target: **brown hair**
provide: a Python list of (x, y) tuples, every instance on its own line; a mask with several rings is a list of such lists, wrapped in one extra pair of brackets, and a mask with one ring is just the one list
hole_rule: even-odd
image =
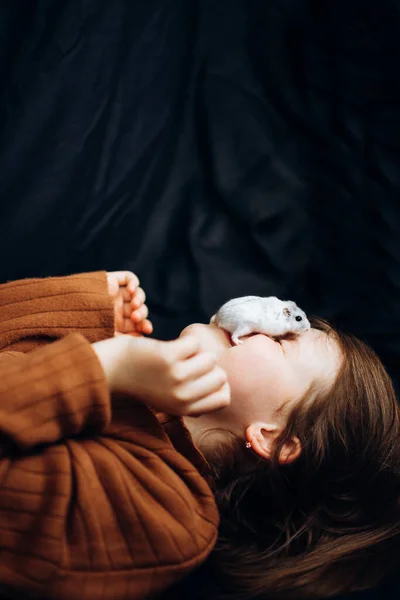
[[(337, 378), (329, 390), (298, 402), (288, 416), (287, 426), (277, 441), (272, 460), (248, 464), (249, 451), (244, 448), (243, 440), (238, 440), (213, 461), (216, 500), (221, 514), (220, 537), (210, 562), (229, 599), (247, 599), (254, 598), (312, 600), (372, 587), (399, 562), (400, 532), (399, 503), (400, 480), (399, 461), (400, 415), (392, 383), (380, 360), (368, 346), (354, 337), (334, 330), (322, 320), (313, 320), (313, 326), (336, 338), (343, 357)], [(280, 449), (296, 435), (303, 445), (300, 457), (291, 464), (281, 465), (278, 460)]]

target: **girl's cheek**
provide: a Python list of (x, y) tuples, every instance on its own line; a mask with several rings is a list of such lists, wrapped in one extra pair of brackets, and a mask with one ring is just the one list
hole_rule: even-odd
[(255, 378), (255, 374), (248, 360), (239, 351), (235, 353), (233, 349), (221, 354), (218, 359), (219, 366), (225, 370), (227, 374), (229, 383), (231, 388), (232, 396), (236, 398), (243, 396), (251, 392), (251, 388), (254, 383)]

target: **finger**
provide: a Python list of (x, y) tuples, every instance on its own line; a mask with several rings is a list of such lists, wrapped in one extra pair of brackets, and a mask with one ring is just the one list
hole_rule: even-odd
[(174, 367), (173, 375), (178, 381), (183, 382), (190, 380), (196, 379), (213, 370), (216, 364), (216, 357), (214, 354), (207, 352), (201, 352), (185, 360), (177, 362), (177, 363)]
[(110, 296), (115, 297), (118, 295), (119, 287), (118, 283), (116, 279), (113, 275), (112, 273), (107, 273), (107, 284), (108, 292)]
[(122, 330), (124, 333), (129, 334), (130, 334), (136, 331), (136, 328), (134, 323), (129, 318), (125, 318), (124, 320), (123, 318)]
[(176, 389), (176, 397), (184, 402), (191, 403), (199, 400), (218, 391), (227, 380), (226, 372), (221, 367), (214, 367), (212, 371), (207, 373), (201, 377), (182, 384)]
[(135, 277), (130, 279), (130, 280), (127, 284), (127, 288), (130, 293), (133, 294), (134, 294), (136, 289), (139, 287), (140, 283), (139, 279), (135, 274)]
[(144, 304), (141, 308), (133, 312), (130, 316), (131, 320), (135, 323), (138, 323), (143, 320), (147, 318), (149, 311), (148, 312), (148, 307)]
[(134, 291), (139, 285), (139, 280), (137, 276), (133, 273), (129, 271), (116, 271), (109, 274), (115, 276), (118, 282), (119, 286), (128, 286), (129, 291)]
[(132, 294), (128, 291), (127, 287), (120, 287), (118, 291), (119, 294), (122, 298), (123, 302), (130, 303), (132, 299)]
[(199, 416), (206, 413), (215, 412), (229, 406), (231, 401), (231, 393), (229, 384), (227, 381), (219, 390), (198, 401), (195, 402), (186, 408), (186, 414), (192, 416)]
[(142, 304), (144, 304), (146, 299), (146, 295), (143, 289), (139, 287), (140, 288), (137, 288), (132, 299), (131, 300), (131, 304), (133, 309), (139, 308)]
[(122, 307), (123, 315), (126, 318), (130, 318), (132, 314), (132, 308), (130, 302), (125, 302)]
[(153, 326), (150, 320), (146, 319), (145, 319), (139, 323), (135, 324), (135, 331), (143, 333), (149, 335), (153, 332)]
[(191, 335), (187, 335), (170, 342), (165, 342), (166, 354), (174, 360), (183, 360), (192, 356), (198, 352), (200, 347), (199, 340), (195, 336)]
[(115, 327), (118, 331), (122, 331), (123, 325), (123, 310), (122, 299), (119, 297), (117, 297), (114, 303), (114, 321)]

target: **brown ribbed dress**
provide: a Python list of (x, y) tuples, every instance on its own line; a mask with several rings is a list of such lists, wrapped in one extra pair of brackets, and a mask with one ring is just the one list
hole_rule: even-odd
[(0, 286), (0, 586), (54, 600), (141, 600), (153, 597), (202, 562), (211, 551), (216, 539), (218, 516), (212, 493), (206, 481), (206, 463), (191, 442), (190, 435), (178, 419), (157, 418), (149, 408), (129, 397), (110, 398), (103, 371), (89, 343), (113, 336), (113, 306), (107, 292), (105, 272), (67, 277), (18, 281)]

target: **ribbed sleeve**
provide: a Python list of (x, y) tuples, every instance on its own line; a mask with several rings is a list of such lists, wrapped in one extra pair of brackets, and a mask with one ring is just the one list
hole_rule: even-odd
[(0, 355), (0, 443), (17, 445), (21, 448), (29, 448), (39, 444), (53, 443), (65, 437), (78, 435), (90, 427), (92, 431), (100, 431), (110, 422), (110, 398), (103, 370), (89, 342), (78, 334), (71, 334), (61, 340), (27, 354), (15, 354), (5, 353)]
[(108, 293), (105, 271), (56, 278), (28, 279), (0, 285), (0, 349), (28, 351), (38, 345), (41, 340), (48, 341), (58, 339), (73, 331), (79, 332), (92, 343), (114, 335), (114, 318), (113, 301)]

